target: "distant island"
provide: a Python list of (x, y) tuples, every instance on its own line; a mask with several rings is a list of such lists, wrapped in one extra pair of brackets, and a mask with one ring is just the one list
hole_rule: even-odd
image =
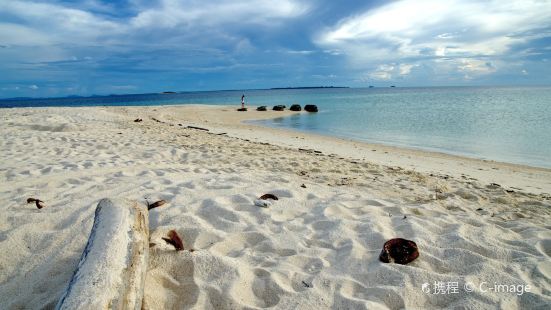
[(309, 87), (282, 87), (270, 88), (271, 90), (290, 89), (314, 89), (333, 88), (350, 88), (346, 86), (311, 86)]

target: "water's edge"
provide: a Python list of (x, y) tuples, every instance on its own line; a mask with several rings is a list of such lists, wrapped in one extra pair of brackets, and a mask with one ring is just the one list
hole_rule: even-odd
[(537, 165), (527, 162), (520, 162), (505, 161), (496, 159), (488, 158), (465, 152), (460, 152), (451, 150), (410, 145), (395, 143), (388, 141), (381, 141), (357, 138), (335, 134), (330, 134), (323, 132), (303, 130), (290, 127), (283, 127), (270, 124), (275, 118), (288, 118), (294, 116), (277, 116), (271, 119), (246, 120), (246, 121), (241, 122), (246, 125), (258, 126), (275, 130), (282, 130), (290, 132), (296, 132), (311, 135), (317, 135), (337, 139), (344, 141), (362, 143), (375, 146), (380, 146), (391, 147), (399, 149), (434, 153), (461, 158), (474, 160), (478, 160), (486, 162), (492, 162), (516, 166), (541, 170), (542, 169), (551, 171), (551, 163), (548, 165)]

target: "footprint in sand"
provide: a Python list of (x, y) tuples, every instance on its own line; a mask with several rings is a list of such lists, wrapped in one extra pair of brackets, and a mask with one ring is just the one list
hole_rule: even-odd
[(316, 257), (312, 257), (300, 255), (295, 255), (288, 258), (286, 262), (298, 268), (302, 271), (308, 274), (316, 274), (320, 273), (323, 268), (330, 266), (330, 263), (326, 261)]
[(257, 306), (264, 307), (272, 307), (278, 304), (280, 300), (279, 296), (278, 291), (282, 291), (278, 284), (273, 280), (270, 273), (264, 269), (257, 268), (253, 272), (255, 276), (252, 285), (252, 289), (253, 293), (257, 298)]

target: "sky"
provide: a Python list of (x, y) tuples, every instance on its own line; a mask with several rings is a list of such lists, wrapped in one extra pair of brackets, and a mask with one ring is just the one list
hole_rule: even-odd
[(333, 85), (356, 87), (378, 86), (551, 85), (551, 0), (402, 0), (398, 1), (380, 0), (371, 1), (345, 0), (209, 0), (139, 0), (103, 1), (99, 0), (33, 1), (0, 0), (0, 98), (134, 93)]

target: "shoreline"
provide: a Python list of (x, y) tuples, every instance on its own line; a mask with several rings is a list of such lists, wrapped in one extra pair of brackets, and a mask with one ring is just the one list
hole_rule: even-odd
[[(474, 180), (488, 184), (495, 183), (514, 190), (520, 190), (536, 194), (551, 194), (551, 169), (526, 165), (474, 158), (441, 152), (387, 145), (300, 131), (284, 128), (277, 128), (256, 124), (246, 123), (251, 121), (284, 117), (299, 113), (308, 113), (303, 111), (299, 112), (286, 111), (255, 111), (256, 106), (250, 106), (251, 110), (246, 112), (237, 112), (233, 106), (199, 104), (183, 105), (151, 106), (151, 110), (160, 108), (190, 110), (199, 108), (195, 115), (200, 119), (196, 126), (211, 126), (214, 130), (225, 131), (240, 138), (247, 138), (253, 141), (260, 141), (273, 143), (285, 147), (315, 149), (327, 154), (333, 154), (357, 160), (364, 160), (380, 165), (395, 166), (424, 173), (442, 175), (467, 180)], [(214, 114), (221, 112), (228, 112), (232, 114), (218, 119)], [(191, 118), (178, 115), (187, 121), (194, 122)], [(209, 122), (208, 117), (214, 120)], [(332, 145), (339, 146), (334, 149)]]
[[(359, 143), (374, 147), (378, 147), (391, 149), (408, 151), (453, 157), (459, 159), (463, 159), (509, 166), (512, 168), (517, 167), (523, 169), (545, 170), (551, 173), (551, 167), (547, 167), (532, 165), (525, 163), (518, 163), (482, 158), (475, 155), (471, 156), (467, 154), (455, 153), (452, 151), (447, 152), (443, 150), (433, 149), (428, 148), (394, 144), (390, 142), (373, 142), (336, 135), (331, 135), (272, 126), (266, 126), (261, 124), (251, 123), (253, 122), (290, 116), (297, 113), (306, 113), (305, 111), (295, 112), (287, 110), (274, 112), (282, 115), (272, 115), (260, 117), (244, 118), (240, 120), (240, 124), (260, 128), (279, 130), (288, 134), (300, 133), (306, 136), (313, 136), (329, 138), (345, 141), (349, 143)], [(183, 104), (138, 105), (110, 106), (103, 105), (81, 106), (48, 106), (14, 107), (0, 107), (0, 109), (52, 109), (75, 108), (164, 108), (194, 107), (207, 108), (223, 108), (224, 112), (234, 108), (236, 106), (219, 104), (190, 104), (187, 103)], [(274, 111), (260, 111), (252, 110), (246, 112), (261, 113), (269, 113)], [(256, 108), (256, 105), (251, 105), (250, 108)], [(229, 125), (235, 125), (232, 121)]]
[(258, 126), (278, 130), (286, 130), (292, 132), (300, 132), (309, 135), (328, 137), (346, 141), (352, 143), (354, 142), (361, 143), (373, 146), (387, 147), (406, 150), (437, 154), (465, 159), (469, 159), (492, 163), (504, 164), (528, 169), (532, 168), (537, 170), (542, 169), (551, 171), (551, 167), (540, 166), (527, 163), (518, 163), (484, 158), (469, 154), (459, 152), (455, 152), (451, 150), (440, 150), (436, 148), (432, 148), (420, 146), (412, 146), (396, 144), (389, 142), (382, 142), (363, 140), (359, 138), (351, 138), (343, 136), (326, 134), (293, 129), (289, 129), (282, 127), (264, 125), (260, 123), (255, 123), (255, 122), (264, 120), (256, 120), (245, 120), (243, 124), (248, 124), (254, 126)]
[[(249, 106), (250, 110), (246, 112), (236, 112), (236, 106), (213, 104), (176, 104), (174, 105), (127, 106), (58, 107), (42, 107), (8, 108), (12, 109), (82, 109), (131, 110), (155, 112), (164, 109), (172, 113), (181, 120), (186, 121), (195, 126), (202, 127), (208, 126), (215, 130), (224, 131), (237, 137), (256, 141), (272, 143), (283, 147), (315, 149), (324, 153), (337, 155), (355, 160), (365, 160), (379, 165), (404, 168), (418, 172), (492, 184), (498, 184), (515, 191), (522, 191), (535, 194), (551, 195), (551, 168), (541, 167), (476, 158), (443, 152), (368, 142), (347, 138), (300, 131), (286, 128), (278, 128), (247, 122), (285, 117), (300, 113), (309, 113), (304, 111), (296, 112), (287, 110), (281, 111), (256, 111), (256, 106)], [(194, 112), (188, 115), (181, 113), (190, 111)], [(337, 149), (331, 146), (338, 145)], [(220, 116), (220, 112), (225, 115)]]

